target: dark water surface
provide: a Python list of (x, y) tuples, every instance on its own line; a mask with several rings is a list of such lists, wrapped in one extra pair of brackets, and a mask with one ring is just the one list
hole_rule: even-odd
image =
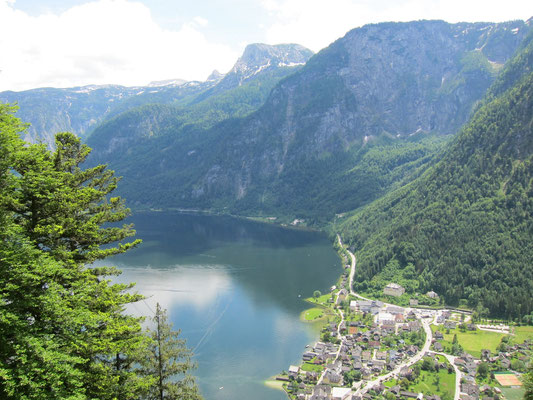
[(298, 362), (306, 345), (318, 337), (313, 326), (299, 321), (299, 313), (308, 307), (301, 299), (310, 296), (317, 289), (325, 292), (335, 281), (341, 270), (340, 261), (324, 234), (282, 228), (228, 217), (153, 212), (137, 214), (128, 221), (135, 224), (137, 235), (145, 241), (140, 247), (110, 261), (124, 271), (120, 280), (137, 282), (137, 290), (151, 298), (132, 307), (132, 312), (149, 315), (158, 300), (168, 311), (175, 328), (180, 328), (189, 346), (194, 349), (195, 357), (199, 367), (195, 372), (203, 395), (208, 400), (228, 399), (286, 400), (284, 393), (265, 386), (264, 380)]

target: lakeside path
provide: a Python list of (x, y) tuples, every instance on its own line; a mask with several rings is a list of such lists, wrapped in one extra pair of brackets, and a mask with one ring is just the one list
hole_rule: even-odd
[[(389, 379), (394, 378), (398, 378), (399, 373), (402, 368), (410, 366), (421, 360), (425, 353), (429, 351), (433, 336), (430, 323), (423, 318), (420, 318), (421, 322), (426, 334), (426, 339), (424, 345), (420, 351), (412, 357), (400, 364), (392, 371), (385, 375), (380, 376), (372, 380), (364, 382), (366, 383), (364, 387), (362, 387), (363, 381), (354, 384), (353, 389), (357, 390), (353, 394), (362, 396), (372, 388)], [(353, 280), (355, 272), (356, 262), (355, 255), (346, 248), (343, 244), (340, 235), (337, 234), (337, 238), (340, 246), (346, 250), (351, 259), (351, 268), (349, 276), (349, 280), (350, 294), (364, 300), (370, 300), (353, 292)], [(460, 385), (460, 376), (456, 374), (456, 381), (455, 400), (459, 399), (459, 391), (458, 382)], [(341, 310), (343, 320), (344, 316)], [(455, 369), (457, 367), (452, 363)], [(387, 305), (391, 304), (383, 303)]]
[[(367, 299), (359, 295), (354, 292), (352, 287), (355, 270), (356, 260), (354, 255), (347, 249), (346, 249), (351, 259), (349, 281), (350, 294), (362, 299), (367, 300)], [(340, 329), (341, 325), (345, 320), (343, 309), (339, 309), (338, 311), (341, 317), (341, 320), (338, 325), (337, 330), (337, 337), (341, 337)], [(321, 384), (328, 369), (324, 369), (317, 383), (317, 386)], [(342, 339), (339, 345), (334, 362), (338, 360), (342, 346)], [(337, 238), (341, 247), (344, 247), (341, 238), (337, 233)], [(339, 293), (337, 293), (335, 304), (336, 304), (338, 299)]]
[[(338, 310), (341, 316), (341, 320), (338, 325), (337, 328), (337, 337), (341, 337), (340, 329), (341, 325), (344, 321), (344, 312), (340, 309)], [(342, 346), (342, 340), (341, 338), (341, 342), (338, 347), (335, 358), (334, 363), (338, 360)], [(327, 371), (327, 369), (324, 369), (318, 381), (317, 380), (317, 385), (321, 384), (324, 378)], [(337, 294), (336, 301), (338, 298), (339, 294)]]

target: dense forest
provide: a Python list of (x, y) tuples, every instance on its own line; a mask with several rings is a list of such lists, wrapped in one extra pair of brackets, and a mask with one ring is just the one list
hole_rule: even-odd
[(344, 238), (357, 253), (358, 261), (355, 289), (375, 294), (382, 293), (383, 286), (392, 280), (403, 283), (410, 294), (433, 290), (442, 296), (447, 304), (467, 306), (474, 309), (481, 315), (494, 315), (531, 322), (533, 307), (533, 270), (530, 265), (533, 255), (533, 75), (533, 44), (530, 35), (516, 57), (509, 63), (469, 122), (445, 150), (439, 162), (427, 170), (423, 175), (353, 215), (339, 226)]
[(187, 373), (193, 366), (189, 350), (167, 322), (165, 311), (157, 307), (148, 330), (143, 328), (143, 319), (131, 316), (124, 312), (126, 305), (143, 298), (131, 291), (133, 284), (114, 284), (111, 278), (120, 272), (112, 268), (88, 268), (93, 261), (124, 252), (141, 242), (131, 238), (135, 233), (132, 226), (117, 224), (130, 213), (120, 198), (111, 196), (119, 180), (103, 165), (81, 170), (80, 166), (91, 150), (70, 132), (56, 135), (56, 150), (52, 153), (43, 145), (27, 145), (20, 136), (27, 127), (12, 115), (16, 108), (0, 103), (0, 251), (0, 393), (1, 399), (129, 399), (200, 398), (194, 379)]

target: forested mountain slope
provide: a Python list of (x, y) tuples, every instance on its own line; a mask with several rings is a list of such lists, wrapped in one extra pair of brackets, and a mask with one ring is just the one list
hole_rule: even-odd
[(344, 239), (357, 253), (358, 260), (355, 289), (372, 293), (382, 293), (383, 286), (392, 281), (403, 283), (412, 293), (433, 290), (442, 296), (449, 305), (466, 304), (482, 313), (518, 318), (533, 312), (533, 164), (533, 35), (530, 35), (520, 53), (509, 64), (469, 123), (453, 141), (437, 164), (427, 170), (424, 175), (357, 213), (339, 227)]
[[(473, 107), (494, 80), (503, 64), (510, 58), (529, 30), (528, 24), (522, 21), (503, 23), (449, 24), (442, 21), (420, 21), (407, 23), (383, 23), (355, 29), (310, 59), (305, 66), (276, 85), (264, 105), (246, 118), (226, 120), (206, 131), (182, 127), (180, 122), (164, 124), (164, 130), (131, 133), (138, 139), (116, 150), (111, 145), (117, 136), (109, 129), (107, 139), (90, 142), (97, 154), (104, 154), (118, 174), (123, 176), (122, 193), (140, 207), (173, 207), (210, 208), (254, 215), (289, 215), (306, 219), (327, 221), (335, 214), (359, 207), (384, 194), (394, 184), (420, 172), (419, 167), (429, 161), (440, 144), (439, 134), (453, 134), (466, 122)], [(128, 130), (116, 125), (115, 130), (122, 139), (128, 137)]]
[(178, 85), (171, 84), (159, 87), (127, 87), (115, 85), (91, 86), (68, 88), (41, 88), (18, 92), (6, 91), (0, 93), (0, 101), (8, 103), (17, 103), (19, 107), (18, 117), (30, 124), (24, 138), (33, 143), (42, 141), (53, 147), (55, 133), (63, 131), (70, 131), (83, 138), (87, 138), (87, 133), (107, 117), (111, 116), (119, 111), (143, 104), (154, 102), (171, 103), (199, 93), (217, 83), (210, 81), (205, 83), (189, 82), (183, 82)]

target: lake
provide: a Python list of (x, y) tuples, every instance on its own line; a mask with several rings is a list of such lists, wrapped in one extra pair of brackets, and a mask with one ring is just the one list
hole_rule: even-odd
[(316, 328), (299, 320), (299, 313), (310, 306), (301, 299), (311, 296), (314, 290), (328, 291), (341, 273), (341, 262), (327, 237), (321, 233), (279, 227), (231, 217), (198, 215), (164, 212), (138, 213), (130, 219), (143, 243), (140, 247), (105, 262), (120, 268), (124, 272), (118, 280), (137, 282), (136, 290), (150, 298), (131, 306), (130, 311), (136, 314), (150, 315), (157, 301), (168, 310), (169, 319), (194, 351), (198, 369), (194, 371), (205, 400), (234, 400), (245, 399), (266, 400), (287, 400), (284, 392), (264, 386), (265, 380), (300, 361), (305, 346), (319, 338)]

